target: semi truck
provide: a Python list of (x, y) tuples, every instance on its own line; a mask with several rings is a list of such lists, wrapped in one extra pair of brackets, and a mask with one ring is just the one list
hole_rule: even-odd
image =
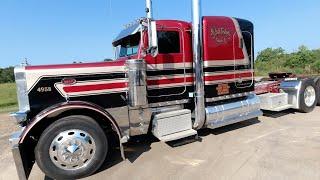
[[(254, 74), (254, 27), (252, 22), (239, 18), (219, 16), (201, 16), (200, 0), (192, 0), (192, 23), (176, 20), (155, 20), (152, 15), (152, 0), (146, 0), (146, 17), (132, 23), (119, 33), (112, 43), (117, 52), (114, 60), (105, 62), (46, 65), (23, 65), (15, 67), (15, 76), (19, 106), (19, 111), (12, 114), (21, 130), (12, 134), (10, 141), (17, 171), (20, 179), (27, 179), (35, 162), (47, 176), (56, 179), (76, 179), (88, 176), (96, 172), (107, 157), (111, 141), (117, 142), (122, 158), (125, 159), (124, 144), (135, 136), (151, 133), (163, 143), (197, 135), (197, 131), (204, 128), (216, 128), (258, 117), (264, 114), (261, 110), (278, 111), (292, 108), (304, 112), (312, 112), (318, 101), (319, 77), (294, 77), (287, 74), (275, 74), (269, 79), (257, 81)], [(112, 132), (114, 136), (107, 135)]]

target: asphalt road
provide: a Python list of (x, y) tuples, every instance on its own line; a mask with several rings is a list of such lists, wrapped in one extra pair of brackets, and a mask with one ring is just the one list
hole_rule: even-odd
[[(314, 112), (307, 114), (290, 111), (284, 113), (269, 115), (213, 130), (204, 129), (199, 132), (202, 141), (193, 142), (175, 147), (170, 144), (161, 143), (152, 137), (141, 137), (128, 144), (126, 148), (126, 154), (128, 159), (122, 162), (118, 151), (114, 150), (109, 154), (109, 158), (99, 173), (85, 179), (91, 180), (102, 179), (181, 179), (255, 179), (320, 179), (320, 107), (317, 107)], [(8, 135), (14, 128), (14, 124), (10, 121), (6, 115), (0, 115), (0, 147), (2, 147), (2, 151), (0, 151), (0, 179), (8, 179), (12, 180), (17, 179), (17, 177), (7, 141)], [(31, 174), (30, 179), (41, 180), (45, 179), (45, 177), (36, 165)]]

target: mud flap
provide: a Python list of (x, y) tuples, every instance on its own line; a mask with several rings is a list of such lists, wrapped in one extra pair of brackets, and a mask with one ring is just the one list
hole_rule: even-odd
[(34, 154), (30, 149), (34, 150), (32, 149), (34, 148), (30, 148), (30, 146), (35, 146), (35, 144), (20, 144), (19, 142), (22, 131), (19, 131), (12, 134), (9, 140), (9, 142), (11, 146), (12, 153), (16, 168), (19, 179), (20, 180), (24, 180), (28, 179), (35, 161)]

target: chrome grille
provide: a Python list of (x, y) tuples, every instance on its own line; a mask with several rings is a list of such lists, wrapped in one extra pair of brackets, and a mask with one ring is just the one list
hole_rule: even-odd
[(25, 67), (23, 66), (16, 66), (14, 70), (15, 78), (17, 89), (17, 94), (19, 109), (20, 112), (26, 112), (30, 110), (29, 100), (27, 92), (27, 85), (25, 71)]

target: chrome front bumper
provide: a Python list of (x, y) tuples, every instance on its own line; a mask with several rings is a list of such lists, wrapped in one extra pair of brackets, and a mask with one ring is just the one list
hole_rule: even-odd
[(210, 106), (206, 108), (206, 127), (208, 128), (212, 128), (212, 129), (239, 122), (254, 118), (262, 115), (263, 114), (261, 110), (260, 109), (260, 101), (258, 97), (254, 94), (247, 96), (246, 98), (242, 100), (215, 106)]
[(26, 180), (27, 178), (27, 177), (24, 165), (21, 154), (19, 143), (22, 132), (22, 130), (17, 132), (16, 132), (12, 134), (9, 140), (10, 146), (11, 144), (12, 152), (13, 156), (16, 167), (17, 172), (18, 174), (19, 180)]

